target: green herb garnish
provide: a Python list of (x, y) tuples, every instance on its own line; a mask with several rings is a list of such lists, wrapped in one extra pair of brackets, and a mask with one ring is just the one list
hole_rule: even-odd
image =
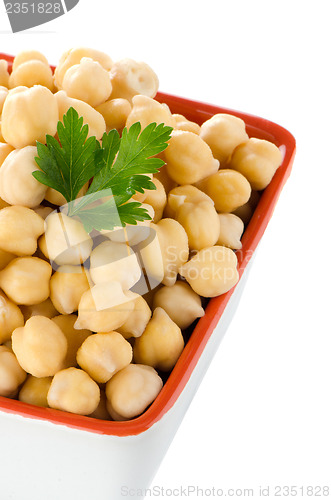
[[(139, 221), (151, 219), (139, 202), (129, 201), (135, 193), (157, 188), (146, 174), (155, 174), (164, 163), (160, 158), (152, 157), (165, 149), (173, 128), (160, 124), (152, 123), (142, 130), (139, 122), (132, 125), (128, 131), (125, 127), (121, 138), (116, 129), (102, 135), (102, 145), (93, 137), (88, 137), (88, 125), (83, 125), (83, 120), (72, 106), (57, 125), (59, 143), (54, 137), (46, 135), (46, 144), (37, 143), (38, 156), (35, 160), (41, 170), (34, 171), (32, 175), (40, 182), (60, 192), (68, 202), (68, 215), (79, 217), (88, 233), (93, 229), (102, 230), (111, 230), (118, 225), (135, 224)], [(93, 178), (85, 197), (76, 200), (79, 190)]]

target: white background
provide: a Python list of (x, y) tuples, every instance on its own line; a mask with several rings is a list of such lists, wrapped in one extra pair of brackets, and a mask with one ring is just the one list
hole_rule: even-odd
[(180, 485), (197, 485), (203, 488), (253, 488), (258, 492), (260, 485), (331, 485), (331, 413), (330, 396), (331, 364), (330, 291), (330, 138), (331, 44), (329, 1), (185, 0), (150, 1), (80, 0), (80, 4), (65, 16), (41, 27), (19, 34), (12, 34), (2, 4), (0, 16), (0, 51), (14, 54), (25, 48), (40, 49), (55, 65), (63, 51), (72, 46), (83, 45), (105, 50), (115, 59), (129, 57), (148, 62), (159, 75), (161, 90), (258, 115), (279, 123), (292, 132), (297, 140), (297, 152), (292, 175), (286, 186), (261, 244), (237, 313), (154, 481), (154, 485), (174, 488)]

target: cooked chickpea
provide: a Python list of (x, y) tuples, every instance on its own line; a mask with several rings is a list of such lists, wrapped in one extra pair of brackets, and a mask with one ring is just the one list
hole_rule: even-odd
[[(8, 93), (8, 89), (5, 87), (0, 85), (0, 116), (2, 113), (2, 111), (5, 100), (7, 97)], [(6, 145), (5, 142), (4, 145)], [(1, 80), (1, 76), (0, 78)]]
[(4, 346), (0, 345), (0, 396), (7, 397), (11, 398), (15, 396), (17, 391), (19, 387), (24, 381), (26, 377), (26, 373), (21, 367), (18, 362), (14, 353), (8, 348)]
[(227, 162), (236, 146), (248, 140), (248, 136), (245, 127), (245, 122), (241, 119), (235, 116), (228, 114), (219, 113), (203, 123), (201, 127), (200, 136), (210, 147), (215, 158), (219, 160), (221, 167), (223, 167)]
[(242, 249), (242, 245), (240, 240), (244, 229), (244, 224), (242, 220), (237, 216), (233, 214), (219, 214), (220, 228), (220, 232), (217, 244), (221, 246), (225, 246), (234, 250)]
[(164, 212), (166, 217), (176, 218), (176, 214), (178, 210), (182, 204), (187, 202), (193, 204), (197, 204), (203, 201), (209, 201), (214, 207), (214, 201), (206, 194), (200, 190), (196, 187), (191, 185), (184, 185), (173, 188), (168, 194), (167, 204)]
[(100, 244), (92, 251), (90, 259), (90, 271), (91, 277), (95, 284), (106, 283), (110, 281), (116, 281), (120, 283), (123, 289), (128, 290), (136, 283), (139, 281), (141, 274), (141, 269), (136, 255), (130, 247), (130, 246), (125, 243), (119, 243), (112, 241), (105, 241)]
[(135, 417), (141, 414), (155, 399), (161, 390), (163, 385), (162, 380), (157, 373), (152, 367), (138, 364), (131, 364), (119, 372), (108, 382), (106, 386), (107, 408), (109, 413), (114, 420), (127, 420)]
[(112, 89), (109, 72), (104, 69), (100, 63), (84, 56), (79, 63), (71, 66), (65, 73), (62, 83), (62, 87), (66, 92), (68, 96), (85, 102), (94, 107), (95, 107), (105, 102), (110, 96)]
[(94, 49), (82, 47), (76, 47), (78, 48), (73, 48), (63, 53), (55, 70), (54, 77), (55, 75), (55, 81), (58, 88), (61, 89), (62, 87), (64, 77), (68, 69), (74, 65), (79, 64), (83, 57), (91, 58), (93, 61), (97, 61), (107, 72), (111, 69), (113, 64), (112, 59), (106, 54), (100, 51)]
[(37, 248), (37, 240), (40, 235), (44, 233), (44, 220), (32, 210), (28, 208), (20, 206), (11, 206), (0, 210), (0, 248), (8, 252), (21, 256), (34, 254)]
[(87, 416), (94, 418), (96, 418), (102, 420), (109, 420), (111, 419), (107, 409), (107, 399), (104, 390), (100, 390), (100, 401), (98, 406), (94, 412)]
[(32, 87), (35, 85), (40, 85), (47, 88), (52, 91), (54, 87), (53, 76), (52, 71), (49, 65), (39, 60), (35, 59), (36, 60), (29, 60), (21, 64), (14, 70), (12, 72), (9, 78), (9, 87), (14, 88), (20, 86)]
[(74, 367), (71, 367), (57, 372), (53, 378), (47, 397), (48, 405), (52, 408), (82, 415), (88, 415), (95, 411), (99, 404), (100, 400), (100, 389), (96, 382), (92, 380), (88, 374), (82, 370)]
[(164, 268), (162, 247), (157, 232), (157, 225), (151, 222), (148, 236), (142, 241), (137, 244), (137, 254), (139, 254), (144, 270), (144, 272), (150, 284), (151, 288), (153, 288), (159, 284), (164, 278)]
[(34, 405), (42, 407), (48, 407), (47, 396), (52, 381), (52, 377), (42, 377), (38, 378), (31, 375), (28, 376), (22, 387), (19, 392), (18, 399), (23, 402)]
[(153, 300), (153, 307), (154, 309), (159, 307), (163, 309), (168, 315), (181, 329), (185, 329), (193, 323), (198, 318), (202, 317), (205, 313), (201, 303), (201, 299), (199, 295), (193, 291), (191, 287), (185, 282), (178, 281), (171, 287), (164, 286), (155, 293)]
[(29, 88), (22, 86), (10, 90), (3, 106), (1, 128), (3, 136), (6, 142), (16, 148), (22, 148), (29, 145), (34, 145), (36, 141), (45, 143), (46, 139), (46, 134), (55, 135), (59, 118), (59, 112), (57, 102), (55, 97), (50, 90), (45, 87), (36, 84), (33, 88)]
[(202, 201), (196, 204), (186, 202), (180, 206), (176, 214), (176, 219), (183, 227), (188, 237), (189, 247), (192, 250), (199, 250), (214, 245), (218, 239), (220, 231), (220, 224), (218, 215), (212, 203), (208, 201)]
[(120, 133), (125, 126), (125, 125), (132, 108), (130, 103), (127, 99), (119, 98), (111, 99), (96, 107), (96, 111), (98, 111), (103, 117), (106, 123), (107, 131), (114, 129), (117, 129)]
[(168, 126), (173, 127), (175, 123), (171, 113), (167, 105), (166, 104), (162, 104), (155, 100), (151, 98), (144, 95), (138, 95), (132, 98), (132, 109), (127, 119), (126, 123), (126, 127), (129, 128), (136, 122), (140, 122), (143, 130), (149, 124), (154, 122), (158, 124), (163, 123)]
[(180, 329), (177, 325), (161, 307), (158, 307), (154, 310), (152, 318), (149, 322), (143, 334), (135, 340), (134, 349), (134, 358), (135, 362), (151, 366), (162, 371), (167, 371), (171, 370), (177, 361), (184, 347), (184, 340)]
[(244, 224), (248, 224), (260, 199), (260, 195), (258, 191), (252, 190), (250, 198), (247, 203), (233, 211), (233, 215), (234, 214), (241, 218), (244, 223)]
[(15, 303), (23, 305), (30, 305), (37, 304), (46, 300), (49, 296), (49, 282), (52, 271), (51, 265), (42, 259), (35, 257), (20, 257), (12, 260), (0, 273), (0, 285), (8, 297)]
[(236, 255), (231, 249), (221, 246), (214, 246), (212, 247), (203, 249), (196, 253), (194, 257), (181, 267), (179, 273), (185, 278), (196, 293), (203, 297), (214, 297), (222, 294), (228, 291), (237, 283), (239, 276), (237, 269), (237, 259)]
[(179, 130), (192, 132), (198, 134), (200, 133), (200, 126), (196, 123), (187, 119), (186, 117), (180, 114), (173, 114), (173, 118), (175, 119), (175, 128)]
[[(45, 200), (46, 200), (54, 205), (56, 205), (60, 206), (64, 205), (68, 202), (67, 201), (63, 195), (59, 192), (54, 189), (49, 187), (46, 192), (45, 196)], [(76, 199), (83, 197), (86, 193), (89, 186), (87, 182), (80, 190), (77, 195)]]
[(21, 305), (20, 308), (23, 314), (25, 322), (33, 316), (43, 316), (51, 319), (52, 318), (58, 315), (58, 312), (54, 306), (50, 298), (49, 298), (44, 301), (34, 305)]
[(282, 163), (282, 154), (279, 148), (274, 144), (272, 142), (255, 138), (252, 138), (244, 143), (239, 145), (234, 151), (230, 160), (229, 167), (241, 173), (247, 178), (251, 185), (252, 189), (257, 190), (265, 189), (266, 187), (271, 181), (276, 171)]
[(130, 291), (123, 291), (120, 284), (116, 282), (110, 282), (97, 285), (83, 293), (79, 304), (78, 313), (78, 318), (75, 324), (75, 329), (88, 329), (97, 332), (105, 332), (115, 330), (125, 323), (134, 308), (134, 300), (138, 296)]
[(47, 217), (46, 222), (45, 241), (47, 249), (47, 253), (51, 261), (55, 261), (59, 265), (78, 265), (84, 262), (90, 255), (93, 245), (93, 241), (87, 232), (86, 232), (82, 223), (62, 213), (55, 212)]
[(90, 376), (94, 380), (99, 383), (106, 383), (116, 373), (130, 364), (132, 360), (132, 348), (129, 342), (123, 338), (121, 334), (115, 331), (107, 333), (99, 333), (91, 335), (86, 339), (78, 350), (77, 355), (77, 361), (81, 368), (85, 370)]
[(37, 214), (45, 220), (49, 214), (50, 215), (54, 210), (50, 207), (44, 206), (43, 205), (39, 205), (33, 209)]
[(51, 319), (41, 316), (32, 316), (26, 323), (24, 327), (20, 327), (15, 329), (12, 334), (12, 347), (20, 365), (27, 372), (36, 377), (45, 377), (52, 376), (62, 368), (67, 351), (67, 341), (65, 335), (61, 330)]
[(49, 65), (47, 58), (40, 52), (35, 50), (25, 50), (27, 51), (22, 51), (18, 53), (15, 57), (13, 61), (12, 67), (12, 71), (15, 71), (20, 65), (32, 60), (37, 60), (41, 62), (46, 65)]
[(16, 259), (16, 255), (14, 255), (1, 249), (0, 250), (0, 270), (4, 269), (15, 257)]
[(90, 330), (83, 329), (81, 330), (77, 330), (73, 327), (77, 319), (76, 315), (71, 314), (69, 315), (58, 315), (52, 318), (52, 320), (61, 330), (65, 336), (67, 341), (67, 353), (65, 359), (64, 359), (62, 368), (74, 367), (77, 365), (76, 356), (78, 350), (82, 344), (92, 333)]
[(0, 291), (0, 344), (2, 344), (10, 339), (12, 333), (15, 329), (24, 325), (24, 320), (23, 315), (19, 307), (15, 304), (7, 297)]
[(2, 59), (0, 59), (0, 85), (8, 88), (9, 86), (9, 75), (10, 77), (8, 70), (8, 63), (6, 60)]
[(138, 62), (128, 58), (115, 62), (112, 67), (110, 73), (112, 88), (111, 98), (124, 98), (130, 101), (135, 95), (140, 94), (153, 98), (156, 94), (158, 89), (159, 83), (158, 77), (149, 65), (143, 62)]
[(210, 175), (218, 171), (219, 161), (213, 158), (211, 149), (196, 133), (178, 130), (174, 130), (167, 147), (164, 152), (165, 160), (167, 164), (167, 172), (172, 179), (179, 184), (193, 184)]
[(104, 119), (102, 115), (91, 106), (85, 102), (77, 99), (72, 98), (67, 96), (66, 92), (62, 90), (53, 95), (56, 100), (58, 105), (59, 115), (60, 120), (62, 120), (63, 116), (68, 110), (72, 106), (83, 119), (84, 124), (87, 124), (89, 128), (88, 133), (88, 137), (95, 136), (98, 140), (102, 138), (103, 135), (106, 131), (106, 124)]
[(71, 266), (68, 265), (64, 266), (60, 266), (53, 275), (50, 280), (50, 297), (57, 310), (62, 314), (70, 314), (78, 310), (79, 303), (82, 296), (90, 287), (89, 280), (85, 268), (80, 266)]
[(142, 203), (141, 208), (145, 208), (151, 218), (151, 220), (138, 221), (136, 225), (132, 225), (128, 224), (123, 228), (116, 228), (112, 231), (101, 231), (101, 233), (108, 237), (112, 241), (120, 243), (125, 243), (130, 246), (133, 246), (147, 239), (150, 233), (150, 228), (151, 222), (154, 217), (154, 209), (149, 205)]
[(172, 219), (169, 218), (160, 220), (156, 226), (157, 235), (159, 240), (162, 254), (164, 274), (162, 281), (163, 284), (170, 286), (175, 283), (177, 276), (179, 267), (188, 260), (189, 254), (188, 237), (185, 230), (180, 223)]
[(144, 192), (148, 194), (145, 199), (145, 203), (153, 207), (154, 211), (154, 222), (156, 223), (161, 220), (163, 213), (167, 200), (166, 193), (162, 184), (159, 180), (153, 178), (153, 182), (156, 186), (156, 190), (148, 190)]
[(251, 188), (247, 179), (240, 173), (230, 169), (222, 169), (198, 183), (198, 187), (209, 195), (215, 203), (215, 207), (218, 212), (226, 213), (231, 212), (243, 205), (248, 201), (251, 194)]
[(123, 336), (125, 338), (137, 337), (141, 336), (147, 325), (151, 317), (152, 313), (150, 308), (147, 302), (142, 296), (138, 296), (134, 302), (134, 308), (127, 319), (124, 324), (117, 329)]
[(26, 146), (26, 147), (12, 151), (5, 159), (0, 169), (0, 195), (2, 199), (11, 205), (18, 205), (32, 208), (40, 204), (44, 198), (47, 188), (33, 177), (32, 172), (39, 170), (34, 158), (37, 156), (37, 148), (34, 146)]
[(153, 174), (153, 180), (158, 179), (162, 184), (164, 188), (166, 193), (167, 193), (177, 186), (177, 183), (172, 179), (170, 177), (167, 172), (166, 165), (163, 165), (157, 173)]
[(4, 161), (7, 157), (14, 149), (11, 145), (4, 143), (0, 143), (0, 166), (2, 165)]

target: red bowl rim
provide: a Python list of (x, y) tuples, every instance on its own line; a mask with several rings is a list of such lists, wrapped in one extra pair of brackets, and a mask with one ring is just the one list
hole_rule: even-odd
[[(209, 301), (205, 314), (198, 322), (181, 355), (159, 395), (149, 408), (140, 416), (132, 420), (124, 422), (107, 421), (46, 408), (39, 407), (8, 398), (0, 397), (0, 411), (58, 424), (85, 431), (106, 435), (123, 436), (136, 435), (146, 431), (169, 411), (183, 390), (193, 371), (205, 346), (220, 318), (236, 287), (228, 292)], [(282, 164), (276, 172), (271, 182), (264, 191), (242, 238), (242, 249), (237, 252), (239, 277), (241, 277), (257, 246), (269, 222), (282, 189), (290, 174), (296, 149), (295, 140), (291, 133), (279, 125), (263, 118), (218, 106), (159, 92), (156, 97), (158, 101), (167, 103), (173, 113), (183, 114), (189, 118), (201, 123), (216, 113), (227, 113), (241, 118), (245, 121), (248, 135), (270, 140), (283, 150), (284, 156)], [(14, 57), (0, 53), (0, 58), (8, 61), (10, 69)]]

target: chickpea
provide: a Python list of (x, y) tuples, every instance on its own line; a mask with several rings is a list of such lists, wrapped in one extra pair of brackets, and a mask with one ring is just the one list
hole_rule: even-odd
[(78, 310), (79, 303), (82, 296), (90, 287), (89, 280), (85, 268), (80, 266), (74, 266), (66, 265), (64, 266), (60, 266), (50, 279), (50, 297), (57, 310), (62, 314), (70, 314)]
[(50, 319), (42, 316), (32, 316), (26, 323), (24, 327), (20, 327), (15, 329), (12, 334), (12, 347), (20, 365), (27, 372), (36, 377), (45, 377), (52, 376), (62, 368), (67, 351), (67, 341), (65, 336), (61, 329)]
[(49, 282), (52, 271), (51, 265), (43, 260), (36, 257), (20, 257), (12, 260), (0, 273), (0, 285), (8, 297), (15, 303), (23, 305), (33, 305), (45, 301), (49, 296)]
[(219, 214), (220, 228), (220, 232), (218, 240), (216, 245), (224, 246), (230, 248), (234, 250), (238, 250), (242, 248), (242, 244), (240, 240), (244, 229), (244, 224), (242, 220), (234, 214)]
[(45, 234), (44, 234), (39, 238), (38, 242), (38, 246), (37, 253), (39, 252), (39, 258), (43, 258), (43, 260), (50, 260), (50, 259), (46, 243)]
[(248, 140), (248, 136), (245, 129), (245, 122), (241, 119), (233, 115), (219, 113), (203, 123), (201, 127), (200, 136), (210, 147), (215, 158), (219, 160), (221, 167), (223, 167), (227, 162), (236, 146)]
[(43, 316), (51, 319), (52, 318), (58, 315), (58, 312), (54, 306), (50, 298), (49, 298), (44, 301), (38, 304), (32, 305), (21, 305), (20, 308), (23, 314), (25, 322), (33, 316)]
[[(45, 196), (45, 200), (46, 200), (54, 205), (62, 206), (63, 205), (67, 204), (67, 201), (63, 195), (54, 189), (49, 187), (46, 192)], [(76, 199), (83, 197), (86, 193), (88, 189), (89, 185), (87, 182), (81, 189), (78, 193)]]
[(158, 124), (163, 123), (168, 126), (173, 127), (175, 123), (171, 113), (167, 105), (166, 104), (162, 104), (155, 100), (151, 98), (144, 95), (138, 95), (133, 97), (132, 102), (132, 109), (127, 119), (126, 123), (126, 127), (129, 128), (136, 122), (140, 122), (143, 130), (149, 124), (154, 122)]
[(134, 225), (127, 224), (124, 228), (116, 228), (112, 231), (100, 231), (112, 241), (120, 243), (125, 243), (131, 246), (137, 245), (139, 243), (145, 240), (149, 237), (150, 231), (151, 221), (154, 218), (154, 209), (150, 205), (142, 203), (142, 208), (145, 208), (151, 218), (151, 220), (147, 220), (141, 221)]
[(149, 65), (143, 62), (138, 62), (128, 58), (115, 62), (110, 72), (110, 76), (112, 85), (112, 89), (111, 98), (124, 98), (130, 101), (135, 95), (140, 94), (152, 98), (156, 96), (159, 84), (158, 77)]
[[(4, 87), (5, 86), (0, 86), (0, 116), (2, 113), (2, 111), (5, 100), (7, 98), (8, 92), (8, 88)], [(1, 80), (1, 76), (0, 78)]]
[(40, 204), (44, 198), (47, 188), (33, 177), (32, 172), (40, 169), (34, 159), (37, 155), (37, 148), (34, 146), (26, 146), (26, 147), (12, 151), (5, 159), (0, 169), (0, 195), (2, 199), (11, 205), (18, 205), (32, 208)]
[(52, 91), (54, 88), (53, 76), (52, 71), (49, 65), (39, 60), (36, 59), (27, 61), (19, 65), (11, 74), (9, 78), (9, 86), (11, 89), (20, 86), (32, 87), (35, 85), (40, 85), (47, 88)]
[(121, 334), (115, 331), (107, 333), (99, 333), (91, 335), (86, 339), (78, 350), (77, 355), (77, 361), (81, 368), (85, 370), (90, 376), (94, 380), (99, 383), (106, 383), (116, 373), (130, 364), (132, 360), (132, 348), (129, 342), (123, 338)]
[(157, 179), (153, 179), (153, 183), (156, 185), (156, 190), (150, 190), (144, 191), (148, 194), (146, 195), (145, 202), (153, 207), (155, 213), (154, 218), (154, 222), (156, 223), (161, 220), (163, 213), (167, 200), (167, 196), (164, 188), (161, 182)]
[(196, 133), (178, 130), (174, 130), (168, 145), (164, 152), (165, 159), (167, 164), (167, 172), (172, 179), (179, 184), (193, 184), (210, 175), (218, 171), (219, 161), (213, 158), (211, 149)]
[(11, 398), (15, 396), (17, 391), (19, 387), (24, 381), (26, 377), (26, 374), (19, 364), (14, 353), (8, 348), (4, 346), (0, 345), (0, 396), (7, 397)]
[(98, 140), (102, 138), (103, 135), (106, 131), (106, 124), (104, 119), (102, 115), (87, 103), (83, 101), (69, 97), (65, 91), (60, 91), (53, 95), (57, 101), (59, 112), (59, 116), (61, 120), (70, 107), (72, 107), (76, 110), (79, 115), (83, 117), (83, 122), (89, 126), (88, 137), (95, 136)]
[(159, 284), (164, 278), (164, 271), (163, 254), (160, 240), (158, 236), (157, 225), (151, 222), (148, 237), (137, 244), (137, 254), (139, 254), (143, 267), (151, 288), (153, 288)]
[(44, 233), (44, 220), (32, 210), (28, 208), (20, 206), (12, 206), (0, 210), (0, 248), (8, 252), (21, 256), (34, 254), (37, 248), (37, 240), (40, 235)]
[(51, 214), (54, 210), (50, 207), (40, 205), (36, 207), (35, 206), (34, 210), (37, 214), (45, 220), (47, 217), (47, 216)]
[(95, 284), (106, 283), (110, 281), (118, 281), (124, 290), (129, 290), (133, 285), (139, 281), (141, 274), (141, 269), (137, 257), (130, 247), (125, 243), (119, 243), (111, 241), (105, 241), (100, 244), (92, 251), (90, 261), (90, 271), (91, 277)]
[(52, 408), (82, 415), (88, 415), (95, 411), (99, 404), (100, 400), (100, 390), (98, 385), (90, 377), (86, 372), (75, 367), (71, 367), (55, 373), (47, 396), (48, 404)]
[(177, 276), (179, 267), (188, 260), (189, 254), (188, 237), (185, 230), (180, 223), (172, 219), (162, 219), (156, 226), (157, 234), (160, 244), (162, 254), (164, 274), (162, 281), (164, 285), (170, 286), (175, 283)]
[(103, 117), (106, 123), (107, 131), (113, 129), (117, 129), (120, 133), (125, 126), (125, 125), (132, 108), (130, 103), (127, 99), (119, 98), (111, 99), (96, 107), (96, 111), (98, 111)]
[[(0, 166), (2, 165), (4, 161), (7, 157), (14, 149), (11, 145), (4, 143), (0, 143)], [(2, 206), (1, 208), (3, 208)]]
[(11, 334), (15, 329), (24, 325), (24, 320), (23, 315), (19, 307), (15, 304), (9, 299), (0, 291), (0, 344), (4, 343), (11, 339)]
[(175, 119), (175, 129), (192, 132), (198, 134), (200, 133), (200, 126), (196, 123), (187, 119), (186, 117), (180, 114), (173, 114), (173, 118)]
[(236, 170), (245, 176), (251, 184), (252, 189), (257, 190), (265, 189), (266, 187), (271, 181), (276, 171), (282, 163), (282, 153), (276, 145), (268, 141), (255, 138), (252, 138), (247, 141), (236, 148), (233, 153), (228, 167)]
[(201, 303), (201, 299), (199, 295), (195, 293), (189, 285), (184, 282), (178, 281), (171, 287), (164, 286), (155, 293), (153, 300), (153, 307), (154, 309), (159, 307), (163, 309), (168, 315), (178, 326), (180, 328), (184, 330), (194, 322), (198, 318), (202, 317), (205, 313)]
[(57, 66), (54, 73), (55, 79), (55, 83), (60, 90), (62, 87), (64, 77), (68, 69), (74, 65), (79, 64), (83, 57), (87, 57), (99, 62), (102, 67), (108, 72), (112, 67), (113, 63), (110, 57), (106, 54), (100, 51), (94, 49), (79, 47), (73, 48), (63, 53)]
[(188, 282), (196, 293), (203, 297), (214, 297), (222, 294), (228, 291), (237, 283), (239, 276), (237, 269), (237, 259), (236, 255), (231, 249), (221, 246), (214, 246), (209, 248), (205, 248), (201, 250), (190, 260), (180, 268), (179, 272)]
[(52, 381), (52, 377), (44, 377), (38, 378), (29, 374), (26, 380), (19, 392), (18, 399), (23, 402), (41, 407), (48, 407), (47, 396)]
[(177, 325), (161, 307), (158, 307), (154, 310), (152, 319), (149, 322), (143, 334), (135, 340), (134, 349), (134, 358), (135, 362), (147, 365), (166, 372), (172, 369), (176, 363), (184, 347), (184, 340), (180, 329)]
[(203, 201), (209, 201), (214, 207), (214, 201), (206, 194), (200, 190), (196, 187), (191, 185), (184, 185), (173, 188), (169, 193), (167, 203), (165, 210), (166, 217), (176, 218), (176, 214), (178, 210), (182, 204), (187, 202), (191, 204), (197, 204)]
[(109, 413), (114, 420), (128, 420), (141, 414), (155, 399), (161, 390), (163, 385), (162, 380), (157, 373), (152, 367), (138, 364), (131, 364), (117, 373), (106, 385), (107, 407)]
[(99, 62), (95, 61), (91, 58), (83, 57), (79, 63), (71, 66), (65, 73), (62, 84), (63, 90), (65, 90), (68, 96), (85, 102), (94, 107), (104, 103), (110, 96), (112, 89), (109, 72), (104, 69)]
[(0, 59), (0, 85), (8, 88), (9, 86), (9, 80), (8, 63), (6, 60), (2, 59)]
[(142, 296), (138, 296), (134, 302), (134, 309), (131, 313), (128, 318), (123, 325), (116, 329), (125, 337), (123, 338), (140, 337), (145, 329), (151, 317), (152, 313), (150, 308), (147, 302)]
[(46, 218), (46, 222), (45, 241), (48, 255), (51, 261), (55, 261), (59, 265), (78, 265), (84, 262), (90, 255), (93, 245), (93, 241), (87, 232), (86, 232), (82, 223), (62, 213), (54, 212)]
[(45, 65), (49, 65), (47, 58), (40, 52), (35, 50), (29, 50), (25, 51), (22, 51), (18, 53), (15, 57), (13, 61), (12, 68), (13, 73), (20, 65), (32, 60), (37, 60), (41, 62)]
[(250, 198), (247, 203), (233, 211), (233, 214), (236, 215), (241, 218), (244, 223), (244, 224), (248, 224), (260, 199), (260, 194), (256, 191), (252, 190)]
[(94, 412), (89, 415), (89, 417), (96, 418), (102, 420), (110, 420), (110, 416), (107, 409), (107, 399), (104, 390), (100, 390), (100, 401), (98, 406)]
[(166, 165), (163, 165), (157, 173), (153, 174), (153, 180), (157, 179), (162, 183), (166, 193), (168, 193), (174, 188), (177, 186), (177, 183), (170, 178), (167, 172)]
[(215, 207), (218, 212), (226, 213), (231, 212), (243, 205), (248, 201), (251, 194), (251, 188), (249, 183), (245, 177), (240, 173), (230, 169), (222, 169), (198, 183), (198, 187), (209, 195), (215, 203)]
[(96, 285), (89, 290), (83, 293), (79, 304), (78, 313), (78, 318), (75, 324), (75, 329), (88, 329), (92, 331), (106, 332), (115, 330), (122, 325), (128, 318), (134, 308), (134, 300), (138, 295), (128, 291), (123, 291), (120, 284), (116, 282), (110, 282)]
[(197, 204), (189, 203), (183, 203), (179, 208), (176, 215), (176, 219), (183, 227), (188, 237), (189, 247), (192, 250), (199, 250), (214, 245), (218, 239), (220, 231), (220, 224), (218, 215), (212, 203), (208, 201), (202, 201)]
[(45, 144), (46, 138), (46, 134), (55, 135), (59, 118), (59, 112), (57, 102), (55, 97), (50, 90), (40, 85), (36, 85), (31, 88), (21, 86), (14, 89), (10, 90), (3, 106), (1, 128), (4, 140), (15, 148), (22, 148), (29, 145), (34, 145), (36, 140)]
[(12, 254), (1, 249), (0, 250), (0, 270), (4, 269), (16, 256)]
[(52, 318), (52, 320), (61, 330), (64, 334), (66, 338), (67, 342), (67, 353), (65, 358), (63, 364), (62, 368), (74, 367), (77, 365), (76, 356), (78, 350), (82, 344), (92, 333), (90, 330), (83, 329), (81, 330), (77, 330), (73, 327), (77, 319), (76, 315), (71, 314), (69, 315), (58, 315)]

